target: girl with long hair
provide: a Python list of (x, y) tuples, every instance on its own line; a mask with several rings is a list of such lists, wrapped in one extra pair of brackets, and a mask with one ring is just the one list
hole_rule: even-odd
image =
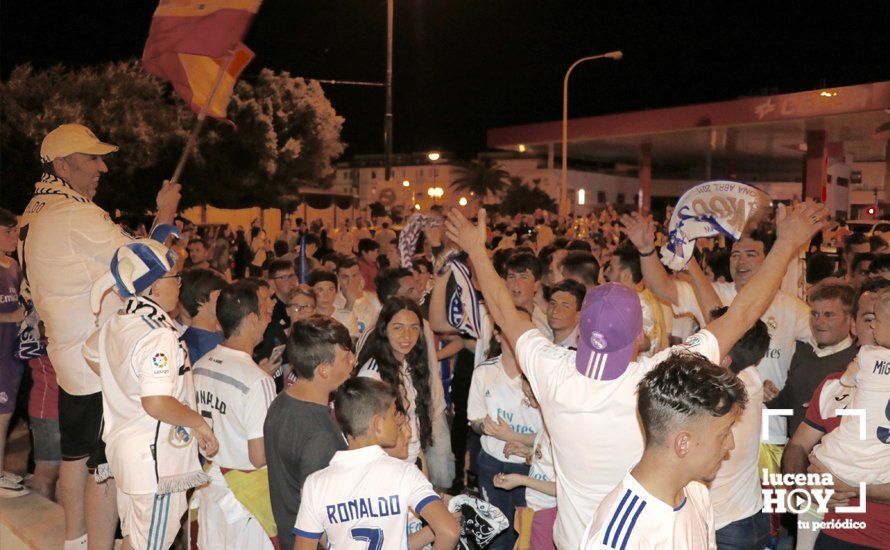
[(375, 378), (399, 388), (399, 406), (407, 415), (412, 434), (409, 442), (407, 462), (416, 463), (421, 454), (421, 448), (432, 443), (431, 397), (428, 358), (425, 340), (423, 336), (423, 321), (418, 306), (410, 298), (392, 297), (384, 304), (373, 329), (361, 351), (357, 364), (362, 365), (357, 375)]

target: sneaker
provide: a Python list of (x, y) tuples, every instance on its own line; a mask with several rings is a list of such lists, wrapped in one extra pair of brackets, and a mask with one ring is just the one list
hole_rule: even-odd
[(4, 473), (0, 475), (0, 498), (14, 498), (26, 495), (31, 491), (19, 483), (12, 481), (12, 478), (8, 478)]

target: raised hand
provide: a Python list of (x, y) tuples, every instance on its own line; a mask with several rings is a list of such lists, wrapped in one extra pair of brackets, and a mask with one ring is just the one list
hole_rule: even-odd
[(776, 226), (777, 230), (777, 239), (791, 243), (796, 248), (803, 246), (809, 242), (815, 233), (822, 230), (828, 226), (829, 211), (824, 204), (814, 202), (809, 199), (805, 202), (799, 204), (789, 213), (785, 207), (778, 210)]
[(176, 213), (181, 196), (181, 184), (173, 182), (165, 179), (161, 188), (156, 197), (156, 203), (159, 215), (164, 214)]
[(463, 250), (469, 253), (473, 251), (485, 250), (486, 236), (486, 224), (487, 218), (485, 209), (478, 210), (478, 223), (474, 225), (457, 209), (453, 209), (448, 213), (445, 223), (445, 228), (447, 237)]
[(651, 216), (644, 217), (640, 214), (635, 212), (631, 214), (625, 214), (621, 216), (620, 221), (628, 237), (637, 249), (642, 252), (650, 252), (655, 246), (655, 226)]

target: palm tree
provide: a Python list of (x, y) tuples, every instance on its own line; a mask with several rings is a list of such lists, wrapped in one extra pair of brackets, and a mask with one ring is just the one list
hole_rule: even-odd
[(510, 177), (509, 173), (503, 169), (501, 165), (491, 160), (475, 160), (470, 162), (466, 168), (460, 168), (462, 175), (453, 181), (452, 185), (456, 190), (467, 192), (483, 200), (489, 195), (497, 195), (508, 185)]

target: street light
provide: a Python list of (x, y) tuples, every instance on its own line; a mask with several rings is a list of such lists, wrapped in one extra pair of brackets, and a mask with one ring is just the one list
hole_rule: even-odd
[(428, 158), (429, 160), (434, 162), (439, 160), (441, 156), (439, 152), (434, 151), (429, 153), (428, 154)]
[(468, 203), (468, 201), (466, 197), (460, 197), (458, 204), (462, 207), (466, 206)]
[(440, 187), (430, 187), (427, 191), (428, 197), (435, 199), (441, 199), (444, 195), (444, 190)]
[(410, 187), (410, 181), (408, 180), (403, 180), (402, 185), (406, 188)]
[(565, 74), (563, 84), (562, 136), (561, 188), (559, 210), (561, 215), (567, 215), (569, 206), (567, 199), (567, 131), (568, 109), (568, 83), (571, 73), (575, 67), (584, 62), (589, 61), (606, 58), (616, 60), (620, 60), (623, 56), (622, 51), (613, 51), (598, 55), (585, 57), (576, 60), (568, 69)]

